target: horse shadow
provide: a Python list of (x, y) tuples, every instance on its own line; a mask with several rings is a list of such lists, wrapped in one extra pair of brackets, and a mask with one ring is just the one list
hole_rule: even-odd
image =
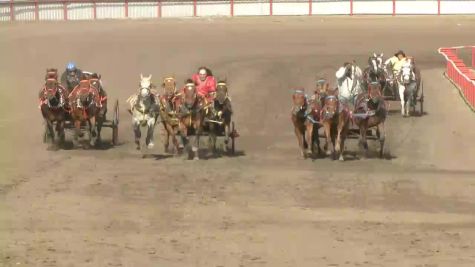
[(98, 142), (95, 146), (91, 146), (86, 140), (81, 140), (78, 147), (75, 147), (72, 141), (65, 141), (62, 145), (58, 146), (57, 150), (74, 150), (78, 149), (91, 150), (102, 150), (104, 151), (109, 150), (116, 147), (120, 147), (124, 145), (126, 143), (122, 142), (119, 142), (119, 143), (115, 145), (110, 141), (106, 141)]
[(210, 160), (215, 159), (228, 157), (226, 158), (234, 158), (246, 156), (246, 154), (244, 151), (240, 150), (235, 150), (235, 152), (234, 153), (230, 152), (226, 152), (222, 150), (218, 150), (214, 153), (212, 153), (209, 149), (205, 148), (200, 150), (200, 159), (206, 160)]
[(383, 157), (379, 157), (379, 151), (369, 150), (365, 158), (364, 153), (363, 151), (346, 151), (344, 155), (345, 155), (345, 161), (367, 160), (373, 159), (380, 160), (392, 160), (398, 158), (390, 152), (386, 150), (383, 153)]

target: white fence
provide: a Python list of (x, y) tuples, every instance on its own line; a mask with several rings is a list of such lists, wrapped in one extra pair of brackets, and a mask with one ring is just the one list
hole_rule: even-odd
[(250, 16), (283, 15), (349, 15), (380, 14), (393, 15), (412, 14), (416, 15), (429, 14), (435, 15), (454, 14), (475, 14), (475, 0), (456, 1), (446, 0), (364, 0), (269, 0), (209, 0), (205, 1), (197, 0), (174, 1), (164, 0), (64, 0), (33, 0), (19, 1), (9, 0), (0, 2), (0, 21), (66, 20), (118, 19), (135, 18), (188, 17), (215, 16)]

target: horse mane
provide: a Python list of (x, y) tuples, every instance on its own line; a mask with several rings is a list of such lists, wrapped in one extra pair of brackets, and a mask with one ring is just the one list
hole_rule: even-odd
[(185, 84), (188, 84), (193, 83), (196, 87), (196, 83), (190, 78), (189, 78), (185, 80)]

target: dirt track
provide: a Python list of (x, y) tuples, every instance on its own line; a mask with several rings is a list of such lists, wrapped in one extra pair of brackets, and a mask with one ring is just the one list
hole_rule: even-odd
[[(475, 266), (475, 144), (475, 117), (465, 105), (452, 85), (442, 77), (444, 59), (435, 50), (441, 46), (470, 44), (475, 27), (475, 18), (453, 17), (343, 18), (339, 17), (289, 18), (266, 18), (218, 19), (24, 24), (0, 25), (0, 130), (1, 166), (0, 183), (0, 266), (410, 266)], [(400, 48), (416, 58), (424, 79), (427, 116), (403, 119), (396, 113), (389, 117), (387, 143), (393, 159), (350, 160), (343, 163), (325, 159), (301, 161), (289, 119), (290, 89), (294, 86), (312, 87), (316, 77), (323, 76), (333, 80), (335, 69), (345, 61), (353, 59), (364, 66), (368, 53), (381, 51), (388, 55)], [(165, 157), (160, 146), (144, 159), (134, 149), (129, 115), (124, 111), (125, 100), (136, 88), (140, 73), (151, 73), (157, 83), (164, 74), (175, 73), (180, 83), (199, 66), (205, 64), (212, 68), (217, 76), (227, 76), (236, 113), (234, 118), (241, 134), (238, 141), (239, 157), (202, 160), (197, 162)], [(41, 139), (42, 125), (36, 99), (46, 67), (62, 68), (68, 60), (75, 60), (83, 69), (101, 72), (111, 100), (119, 98), (121, 105), (120, 146), (98, 151), (75, 150), (47, 151)], [(355, 139), (348, 143), (349, 152), (357, 152)]]

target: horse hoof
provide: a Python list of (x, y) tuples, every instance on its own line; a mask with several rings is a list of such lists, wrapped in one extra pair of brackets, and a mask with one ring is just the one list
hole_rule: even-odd
[(149, 143), (147, 146), (148, 149), (152, 149), (154, 147), (154, 143)]
[(193, 159), (194, 161), (198, 161), (199, 159), (199, 157), (194, 157)]
[(341, 155), (340, 154), (339, 161), (341, 162), (345, 161), (343, 156)]

